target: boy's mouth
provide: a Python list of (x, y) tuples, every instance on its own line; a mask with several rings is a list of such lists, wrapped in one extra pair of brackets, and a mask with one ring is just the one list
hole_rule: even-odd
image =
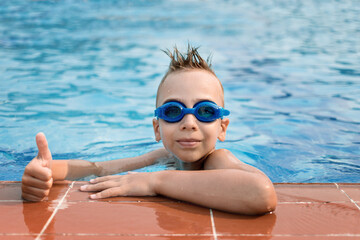
[(192, 147), (196, 146), (199, 142), (201, 142), (200, 140), (194, 139), (180, 139), (176, 141), (183, 147)]

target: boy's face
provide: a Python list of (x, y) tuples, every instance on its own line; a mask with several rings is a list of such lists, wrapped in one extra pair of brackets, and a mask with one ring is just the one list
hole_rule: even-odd
[[(172, 153), (178, 158), (184, 162), (190, 163), (199, 160), (214, 150), (217, 139), (221, 141), (225, 140), (226, 129), (229, 123), (229, 118), (219, 119), (212, 122), (200, 122), (193, 114), (186, 114), (180, 122), (171, 123), (167, 122), (162, 119), (154, 119), (153, 123), (155, 135), (157, 141), (162, 140), (165, 148)], [(170, 74), (165, 80), (159, 90), (158, 95), (157, 106), (160, 106), (169, 101), (177, 101), (182, 103), (188, 108), (192, 108), (198, 102), (206, 100), (211, 101), (220, 106), (224, 106), (223, 93), (219, 80), (212, 74), (204, 70), (185, 70)]]

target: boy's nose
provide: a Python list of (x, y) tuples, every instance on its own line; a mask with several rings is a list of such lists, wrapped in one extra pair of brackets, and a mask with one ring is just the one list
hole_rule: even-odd
[(193, 130), (197, 129), (198, 125), (197, 127), (197, 121), (196, 117), (192, 114), (186, 114), (181, 121), (181, 129), (193, 129)]

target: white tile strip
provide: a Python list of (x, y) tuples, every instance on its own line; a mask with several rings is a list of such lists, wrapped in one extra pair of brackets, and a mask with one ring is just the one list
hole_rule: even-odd
[(217, 240), (217, 235), (215, 225), (213, 214), (213, 213), (212, 209), (209, 209), (210, 211), (211, 222), (212, 228), (214, 239), (215, 240)]
[(66, 192), (62, 198), (59, 202), (52, 214), (48, 220), (39, 234), (35, 240), (41, 240), (41, 237), (49, 225), (56, 214), (57, 212), (60, 208), (63, 202), (67, 196), (70, 190), (72, 189), (75, 182), (76, 181), (73, 181)]
[(341, 189), (337, 183), (335, 183), (336, 187), (344, 194), (348, 197), (353, 204), (355, 204), (355, 205), (360, 211), (360, 207), (346, 192), (342, 189)]

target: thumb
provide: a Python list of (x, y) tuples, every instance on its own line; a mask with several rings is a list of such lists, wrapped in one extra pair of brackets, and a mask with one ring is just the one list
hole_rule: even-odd
[(48, 144), (46, 138), (44, 134), (40, 132), (36, 136), (36, 142), (38, 149), (38, 154), (37, 158), (40, 160), (42, 160), (42, 165), (43, 167), (47, 167), (51, 169), (52, 161), (52, 157), (49, 147), (48, 149)]

